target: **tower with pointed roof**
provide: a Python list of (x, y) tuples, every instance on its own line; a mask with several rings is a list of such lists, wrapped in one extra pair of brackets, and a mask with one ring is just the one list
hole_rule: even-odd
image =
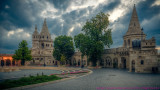
[(153, 37), (149, 39), (146, 39), (146, 35), (143, 31), (143, 29), (140, 25), (137, 12), (136, 10), (136, 6), (134, 5), (131, 17), (129, 24), (128, 29), (124, 36), (123, 37), (124, 42), (122, 47), (115, 48), (109, 49), (105, 49), (103, 54), (102, 57), (102, 62), (101, 60), (102, 67), (108, 68), (122, 68), (127, 69), (130, 71), (128, 72), (146, 73), (159, 72), (160, 74), (160, 62), (157, 60), (160, 59), (160, 56), (157, 55), (156, 42), (155, 38)]
[(52, 41), (51, 36), (48, 29), (46, 19), (45, 19), (43, 23), (43, 25), (40, 33), (38, 32), (37, 25), (35, 27), (35, 31), (33, 32), (32, 39), (32, 47), (31, 51), (32, 51), (31, 53), (33, 58), (33, 62), (31, 63), (35, 64), (39, 64), (52, 65), (54, 64), (54, 59), (52, 55), (53, 51), (53, 39)]
[(138, 15), (137, 14), (135, 5), (134, 5), (132, 14), (129, 25), (128, 30), (124, 36), (123, 35), (124, 42), (123, 46), (127, 48), (133, 47), (132, 46), (132, 41), (135, 40), (141, 40), (142, 38), (142, 40), (146, 38), (146, 33), (145, 35), (141, 27), (138, 19)]

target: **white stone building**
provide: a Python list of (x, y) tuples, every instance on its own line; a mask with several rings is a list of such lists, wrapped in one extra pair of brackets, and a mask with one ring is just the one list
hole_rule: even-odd
[(48, 30), (47, 23), (46, 24), (46, 20), (45, 18), (43, 25), (43, 26), (40, 33), (37, 31), (37, 26), (35, 26), (35, 31), (33, 32), (32, 39), (32, 44), (31, 53), (33, 60), (31, 63), (32, 64), (37, 64), (44, 65), (42, 64), (50, 65), (54, 65), (55, 63), (55, 61), (52, 54), (53, 52), (53, 39), (52, 41), (51, 36)]

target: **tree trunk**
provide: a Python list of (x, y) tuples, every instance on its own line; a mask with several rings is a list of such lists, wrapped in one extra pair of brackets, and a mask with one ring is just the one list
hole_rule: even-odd
[(25, 65), (25, 60), (21, 60), (21, 65)]

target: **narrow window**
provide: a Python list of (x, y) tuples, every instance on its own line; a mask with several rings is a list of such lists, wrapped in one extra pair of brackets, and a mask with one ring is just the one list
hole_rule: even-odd
[(145, 64), (144, 63), (144, 60), (141, 60), (141, 65)]
[(130, 46), (130, 39), (128, 39), (128, 46)]

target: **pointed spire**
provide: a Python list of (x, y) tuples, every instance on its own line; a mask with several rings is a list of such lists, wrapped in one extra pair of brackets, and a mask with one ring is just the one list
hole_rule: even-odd
[(37, 31), (37, 25), (35, 25), (35, 31)]
[(37, 30), (37, 25), (35, 25), (35, 29), (34, 34), (39, 34)]
[(141, 31), (140, 23), (139, 22), (137, 13), (135, 3), (133, 9), (133, 10), (130, 22), (127, 33), (126, 34), (126, 35), (137, 34), (142, 34), (143, 33), (144, 34), (142, 30)]
[(40, 34), (49, 34), (48, 28), (47, 25), (46, 19), (45, 17), (42, 29)]

